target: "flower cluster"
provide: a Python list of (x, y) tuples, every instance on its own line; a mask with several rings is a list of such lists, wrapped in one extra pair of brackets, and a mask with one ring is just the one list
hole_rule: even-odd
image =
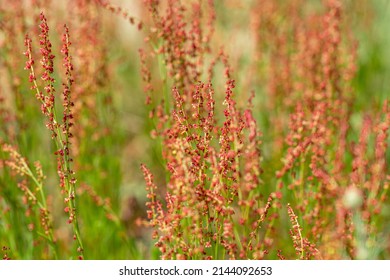
[[(41, 231), (50, 243), (50, 244), (54, 249), (54, 253), (56, 256), (56, 242), (53, 231), (52, 219), (43, 187), (44, 176), (40, 162), (34, 162), (35, 172), (33, 172), (25, 158), (19, 154), (15, 147), (5, 143), (2, 143), (0, 147), (2, 151), (6, 153), (8, 157), (5, 161), (5, 165), (18, 175), (21, 179), (18, 183), (18, 187), (23, 193), (22, 202), (27, 207), (25, 214), (28, 217), (32, 216), (31, 222), (28, 227), (30, 231)], [(34, 224), (34, 217), (33, 213), (35, 213), (35, 217), (39, 217), (39, 224)]]
[(74, 80), (72, 76), (73, 66), (69, 50), (70, 45), (69, 30), (66, 24), (64, 27), (65, 31), (62, 38), (62, 44), (61, 52), (64, 56), (63, 61), (63, 65), (65, 69), (65, 74), (66, 80), (63, 84), (63, 112), (62, 123), (57, 117), (55, 105), (55, 91), (53, 74), (54, 70), (54, 64), (53, 60), (55, 56), (52, 53), (52, 45), (49, 39), (49, 29), (46, 18), (42, 12), (40, 15), (40, 32), (39, 36), (41, 58), (41, 64), (43, 68), (43, 72), (41, 78), (44, 84), (44, 93), (40, 90), (34, 69), (34, 61), (32, 55), (32, 41), (26, 34), (25, 43), (27, 49), (25, 54), (28, 58), (25, 69), (29, 70), (30, 74), (30, 81), (32, 84), (32, 90), (35, 90), (37, 99), (41, 102), (41, 108), (42, 112), (48, 119), (46, 126), (51, 132), (55, 144), (57, 149), (54, 154), (57, 156), (57, 171), (60, 182), (61, 191), (64, 195), (64, 202), (66, 205), (64, 210), (69, 216), (68, 223), (73, 225), (74, 235), (78, 245), (79, 258), (83, 258), (83, 248), (78, 227), (76, 208), (76, 182), (75, 173), (72, 168), (72, 161), (70, 150), (70, 139), (73, 135), (70, 130), (73, 125), (73, 120), (72, 108), (74, 105), (71, 94)]
[(261, 195), (256, 193), (260, 183), (259, 179), (251, 180), (260, 174), (260, 155), (257, 146), (259, 142), (256, 123), (249, 108), (242, 114), (237, 107), (233, 97), (234, 81), (230, 79), (226, 84), (224, 104), (224, 123), (219, 127), (215, 110), (214, 91), (211, 84), (199, 84), (194, 87), (190, 100), (186, 102), (176, 87), (172, 92), (175, 103), (174, 109), (167, 121), (172, 125), (162, 132), (165, 150), (163, 156), (167, 163), (166, 167), (169, 177), (165, 202), (160, 202), (156, 195), (156, 187), (151, 173), (143, 164), (142, 168), (147, 185), (148, 197), (148, 216), (151, 225), (156, 229), (154, 236), (157, 240), (156, 246), (159, 247), (164, 259), (221, 258), (263, 258), (267, 251), (266, 249), (272, 242), (260, 232), (270, 230), (264, 223), (273, 202), (272, 196), (264, 206), (260, 201)]

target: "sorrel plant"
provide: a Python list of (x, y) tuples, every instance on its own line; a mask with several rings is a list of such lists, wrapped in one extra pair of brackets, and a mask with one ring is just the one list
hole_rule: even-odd
[(379, 2), (330, 0), (196, 1), (153, 0), (133, 1), (73, 0), (61, 5), (54, 1), (18, 1), (0, 1), (0, 243), (3, 259), (380, 259), (389, 259), (389, 143), (390, 109), (388, 103), (388, 49), (382, 33), (390, 27), (384, 23), (388, 15)]

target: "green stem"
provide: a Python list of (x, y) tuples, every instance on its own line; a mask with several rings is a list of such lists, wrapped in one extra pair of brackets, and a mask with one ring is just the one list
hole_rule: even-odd
[[(55, 123), (56, 135), (54, 139), (57, 151), (61, 149), (64, 155), (63, 163), (64, 165), (61, 164), (61, 169), (65, 176), (65, 183), (66, 189), (69, 195), (68, 203), (69, 211), (74, 211), (74, 214), (72, 222), (73, 226), (73, 231), (76, 237), (77, 244), (78, 246), (77, 250), (80, 256), (84, 259), (84, 249), (80, 233), (79, 228), (76, 210), (76, 195), (75, 188), (74, 184), (70, 182), (71, 178), (71, 172), (70, 165), (69, 160), (70, 162), (69, 156), (66, 151), (68, 140), (68, 135), (65, 135), (65, 141), (63, 141), (62, 134), (58, 120), (55, 108), (55, 102), (53, 102), (53, 107), (48, 109), (49, 114), (53, 114), (53, 118)], [(35, 79), (33, 81), (36, 93), (39, 95), (40, 93), (38, 85)], [(54, 90), (54, 86), (50, 80), (47, 86)], [(33, 66), (30, 68), (31, 73), (35, 78), (35, 72)], [(43, 105), (45, 100), (40, 100)]]

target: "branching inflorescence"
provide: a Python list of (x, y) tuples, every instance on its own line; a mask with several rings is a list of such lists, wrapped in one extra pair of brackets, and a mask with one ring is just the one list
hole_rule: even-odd
[[(378, 83), (385, 76), (384, 53), (376, 40), (365, 40), (359, 52), (353, 29), (366, 32), (375, 21), (373, 9), (360, 18), (359, 9), (374, 7), (362, 0), (350, 1), (259, 0), (247, 1), (226, 0), (223, 5), (214, 0), (142, 0), (125, 3), (134, 13), (107, 0), (73, 0), (63, 5), (51, 0), (0, 1), (0, 199), (0, 237), (3, 259), (60, 258), (84, 258), (84, 248), (90, 258), (232, 259), (381, 259), (390, 257), (389, 220), (389, 151), (390, 109), (387, 99), (388, 93)], [(46, 14), (54, 19), (61, 12), (66, 18), (67, 24), (57, 45), (52, 41)], [(124, 35), (121, 23), (123, 19), (145, 35), (143, 43), (135, 36), (111, 44)], [(145, 107), (139, 106), (143, 99), (141, 79), (146, 93)], [(24, 35), (37, 21), (40, 26), (28, 35)], [(52, 143), (54, 158), (43, 143)], [(139, 187), (143, 184), (142, 173), (146, 186), (146, 198)], [(35, 50), (32, 41), (36, 36), (40, 46)], [(134, 63), (137, 48), (141, 63)], [(49, 188), (58, 179), (59, 189)], [(54, 165), (56, 172), (44, 172)], [(78, 230), (82, 220), (83, 238)], [(26, 60), (20, 55), (24, 47)], [(149, 229), (153, 240), (147, 239)], [(95, 246), (98, 238), (102, 246)], [(47, 131), (41, 124), (43, 118)]]
[(41, 104), (41, 111), (47, 118), (46, 126), (49, 130), (56, 147), (55, 155), (57, 156), (57, 171), (59, 178), (61, 191), (64, 196), (65, 207), (64, 211), (69, 214), (68, 223), (73, 225), (74, 238), (78, 245), (79, 258), (83, 260), (83, 247), (79, 230), (76, 209), (76, 182), (75, 173), (72, 169), (72, 160), (70, 152), (70, 138), (72, 138), (72, 134), (70, 130), (73, 124), (72, 119), (73, 119), (72, 110), (73, 102), (71, 98), (71, 90), (73, 82), (72, 73), (73, 67), (69, 50), (70, 44), (68, 27), (65, 24), (65, 31), (62, 39), (63, 45), (61, 51), (63, 55), (63, 65), (65, 69), (66, 80), (63, 84), (63, 116), (61, 121), (57, 116), (55, 105), (55, 79), (53, 78), (54, 66), (53, 60), (55, 56), (52, 53), (52, 45), (49, 39), (49, 29), (46, 18), (42, 12), (40, 18), (40, 52), (42, 57), (40, 62), (43, 68), (43, 72), (41, 78), (44, 84), (42, 90), (38, 83), (34, 66), (34, 60), (32, 56), (32, 41), (27, 34), (25, 40), (25, 45), (27, 49), (25, 53), (27, 60), (25, 69), (30, 71), (29, 79), (32, 84), (31, 89), (35, 91), (36, 97)]

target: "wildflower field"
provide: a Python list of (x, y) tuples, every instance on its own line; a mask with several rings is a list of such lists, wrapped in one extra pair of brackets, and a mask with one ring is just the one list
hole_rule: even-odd
[(2, 259), (324, 259), (390, 259), (390, 151), (389, 147), (390, 119), (390, 1), (385, 0), (111, 0), (0, 0), (0, 244)]

